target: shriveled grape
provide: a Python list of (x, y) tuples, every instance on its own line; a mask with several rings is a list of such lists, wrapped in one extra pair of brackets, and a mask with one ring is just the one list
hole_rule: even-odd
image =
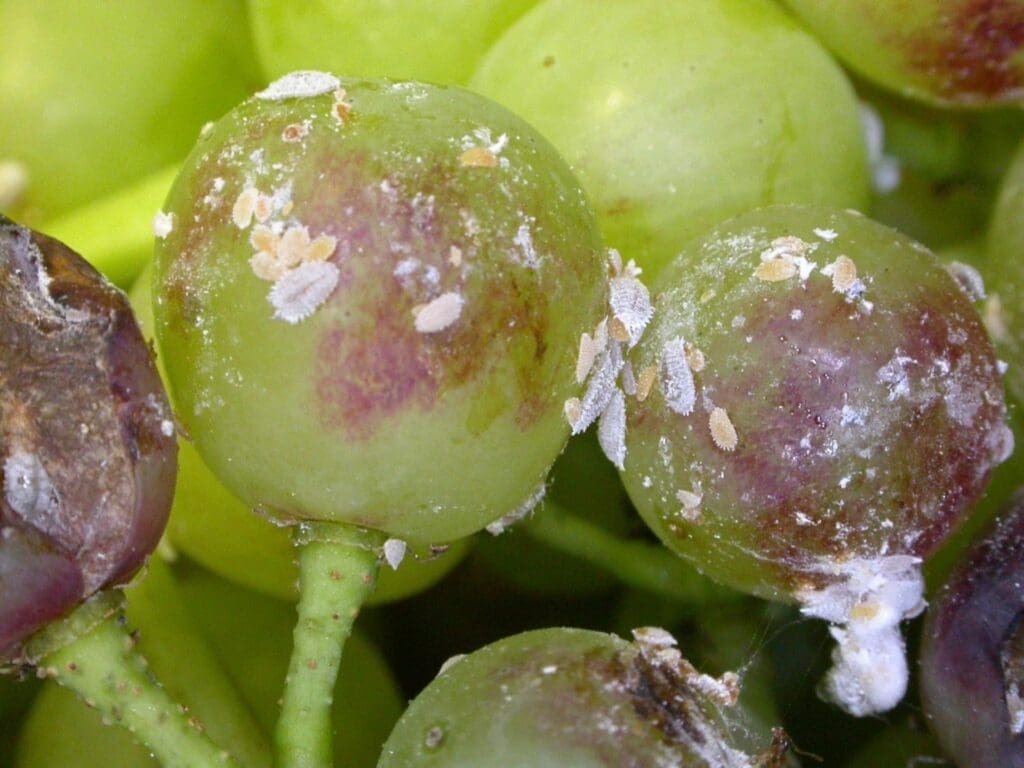
[(126, 298), (77, 255), (58, 242), (0, 217), (0, 454), (3, 480), (0, 522), (0, 659), (18, 655), (22, 640), (102, 588), (128, 581), (154, 548), (166, 522), (174, 486), (176, 449), (172, 416), (149, 350), (135, 323)]

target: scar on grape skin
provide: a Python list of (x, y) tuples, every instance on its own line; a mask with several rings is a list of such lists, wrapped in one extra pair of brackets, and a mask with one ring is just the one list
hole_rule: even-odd
[(948, 4), (943, 13), (945, 24), (932, 26), (915, 35), (898, 36), (896, 42), (903, 49), (907, 65), (935, 82), (942, 96), (958, 101), (969, 101), (981, 98), (996, 98), (1010, 96), (1024, 86), (1019, 63), (1015, 62), (1024, 46), (1024, 6), (1013, 0), (962, 0)]
[[(583, 687), (550, 687), (542, 702), (543, 712), (535, 717), (550, 738), (570, 741), (569, 746), (585, 749), (602, 765), (621, 768), (625, 755), (635, 756), (638, 760), (627, 765), (646, 768), (650, 765), (641, 757), (647, 748), (631, 748), (630, 740), (639, 740), (646, 745), (653, 735), (649, 732), (639, 731), (629, 722), (630, 714), (651, 728), (674, 756), (689, 755), (693, 745), (704, 745), (706, 734), (695, 720), (704, 714), (699, 701), (689, 684), (674, 671), (660, 668), (643, 658), (642, 654), (632, 649), (611, 654), (601, 647), (575, 654), (526, 652), (517, 658), (508, 659), (491, 674), (497, 684), (506, 684), (531, 674), (541, 678), (545, 676), (544, 669), (557, 669), (559, 675), (590, 681)], [(612, 692), (608, 703), (617, 703), (621, 695), (623, 706), (608, 707), (606, 714), (616, 722), (607, 726), (579, 727), (580, 691), (589, 689)], [(604, 708), (606, 703), (599, 698), (597, 706)]]

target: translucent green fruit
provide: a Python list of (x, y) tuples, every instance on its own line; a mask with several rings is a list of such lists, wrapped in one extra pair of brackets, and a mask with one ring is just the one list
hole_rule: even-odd
[[(670, 634), (652, 627), (636, 631), (634, 644), (610, 634), (564, 628), (533, 631), (510, 637), (447, 663), (436, 679), (413, 701), (385, 744), (378, 768), (589, 768), (679, 766), (683, 768), (745, 768), (782, 765), (781, 754), (767, 748), (756, 763), (745, 750), (744, 739), (757, 740), (754, 734), (732, 735), (729, 729), (745, 720), (736, 703), (736, 676), (726, 675), (717, 679), (698, 673), (676, 650)], [(767, 746), (767, 739), (751, 748), (758, 751)]]
[(853, 91), (842, 72), (820, 45), (773, 3), (762, 0), (686, 0), (670, 3), (648, 0), (604, 4), (596, 14), (591, 0), (556, 0), (542, 3), (513, 25), (487, 54), (470, 86), (521, 114), (550, 139), (578, 173), (595, 206), (606, 241), (645, 268), (645, 277), (653, 279), (683, 242), (727, 218), (757, 206), (789, 202), (865, 209), (868, 199), (868, 181), (862, 132)]
[(1006, 425), (1000, 368), (970, 296), (922, 245), (855, 213), (782, 205), (739, 216), (685, 247), (655, 285), (655, 318), (633, 355), (632, 366), (653, 387), (627, 402), (625, 485), (640, 513), (665, 544), (717, 580), (761, 596), (799, 602), (806, 614), (829, 620), (841, 648), (826, 694), (856, 715), (882, 711), (898, 703), (908, 674), (896, 626), (923, 609), (920, 562), (938, 547), (983, 491), (991, 470), (1012, 452), (1013, 434)]
[[(179, 440), (178, 471), (173, 504), (166, 534), (174, 547), (215, 573), (235, 583), (281, 599), (294, 600), (297, 596), (296, 552), (289, 531), (254, 513), (250, 508), (224, 487), (206, 465), (194, 446), (186, 440)], [(386, 568), (381, 572), (377, 588), (367, 603), (378, 604), (399, 600), (426, 589), (444, 577), (469, 552), (469, 539), (455, 542), (443, 554), (426, 559), (410, 556), (405, 558), (397, 569)], [(147, 268), (133, 286), (129, 296), (136, 318), (146, 338), (152, 340), (154, 323), (151, 296), (151, 270)], [(157, 368), (166, 378), (159, 358)]]
[(1008, 364), (1006, 378), (1008, 391), (1019, 401), (1024, 401), (1024, 144), (1015, 156), (1004, 178), (990, 224), (985, 260), (982, 266), (988, 289), (983, 308), (986, 323), (1000, 354)]
[(180, 158), (188, 150), (204, 122), (217, 118), (244, 96), (256, 78), (244, 7), (240, 0), (156, 0), (144, 3), (112, 3), (101, 0), (40, 0), (32, 3), (8, 2), (0, 3), (0, 99), (5, 113), (0, 125), (0, 201), (0, 206), (36, 224), (110, 192)]
[(567, 437), (562, 405), (575, 391), (575, 352), (581, 333), (595, 327), (607, 300), (606, 264), (595, 222), (577, 182), (553, 149), (522, 121), (485, 99), (462, 90), (409, 83), (342, 81), (324, 73), (288, 75), (232, 112), (200, 139), (170, 194), (159, 232), (154, 280), (157, 335), (181, 420), (215, 475), (247, 503), (284, 520), (317, 519), (367, 526), (413, 542), (445, 541), (463, 536), (529, 502)]
[(448, 84), (465, 84), (487, 49), (502, 31), (538, 0), (434, 0), (428, 4), (418, 0), (393, 0), (383, 3), (378, 0), (316, 0), (299, 4), (274, 0), (248, 0), (257, 53), (267, 75), (274, 78), (296, 69), (316, 68), (345, 73), (350, 76), (412, 79)]
[(1024, 2), (1017, 0), (980, 1), (974, 0), (915, 0), (894, 5), (870, 0), (784, 0), (847, 65), (874, 82), (904, 96), (949, 106), (980, 106), (1021, 102), (1024, 96)]

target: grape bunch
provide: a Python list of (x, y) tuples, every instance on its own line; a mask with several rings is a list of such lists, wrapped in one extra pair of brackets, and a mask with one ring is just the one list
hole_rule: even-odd
[(632, 0), (228, 1), (145, 4), (0, 0), (0, 333), (0, 672), (0, 764), (290, 768), (462, 766), (887, 766), (942, 760), (960, 767), (1018, 765), (1022, 721), (1017, 627), (1024, 338), (1024, 1)]

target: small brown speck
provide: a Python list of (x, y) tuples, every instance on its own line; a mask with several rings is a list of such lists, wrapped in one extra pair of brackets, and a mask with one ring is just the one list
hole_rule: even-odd
[(657, 379), (657, 365), (651, 365), (641, 370), (637, 378), (637, 388), (636, 399), (640, 402), (645, 401), (650, 394)]
[(768, 282), (778, 282), (790, 279), (796, 276), (798, 272), (797, 266), (790, 259), (775, 258), (761, 262), (756, 269), (754, 274), (757, 279)]
[(294, 143), (299, 142), (308, 134), (309, 130), (308, 124), (304, 123), (294, 123), (287, 126), (282, 133), (282, 138), (285, 142)]
[(424, 746), (428, 749), (433, 750), (440, 746), (444, 740), (445, 734), (443, 729), (438, 726), (434, 726), (428, 730), (424, 739)]
[(352, 110), (352, 104), (347, 101), (347, 92), (343, 89), (339, 89), (334, 92), (334, 103), (332, 106), (332, 115), (340, 124), (344, 125), (348, 123), (351, 118)]
[(66, 670), (73, 673), (77, 671), (78, 667), (77, 663), (71, 661), (66, 664)]
[(844, 255), (840, 255), (833, 264), (832, 277), (832, 285), (834, 290), (838, 292), (844, 293), (854, 286), (857, 280), (857, 269), (855, 263), (848, 257)]
[(543, 58), (542, 63), (542, 67), (549, 68), (555, 64), (555, 59), (553, 55), (548, 55)]
[(708, 424), (710, 432), (715, 445), (720, 449), (729, 452), (734, 451), (738, 443), (738, 437), (735, 428), (730, 419), (727, 412), (722, 407), (716, 407), (710, 412)]
[(460, 164), (464, 167), (469, 167), (492, 168), (498, 166), (498, 159), (490, 150), (484, 147), (473, 147), (463, 152), (460, 157)]
[(316, 670), (318, 667), (318, 662), (314, 659), (308, 659), (306, 663), (307, 668), (311, 670)]
[(330, 570), (328, 575), (331, 580), (336, 582), (341, 580), (341, 575), (336, 569)]

